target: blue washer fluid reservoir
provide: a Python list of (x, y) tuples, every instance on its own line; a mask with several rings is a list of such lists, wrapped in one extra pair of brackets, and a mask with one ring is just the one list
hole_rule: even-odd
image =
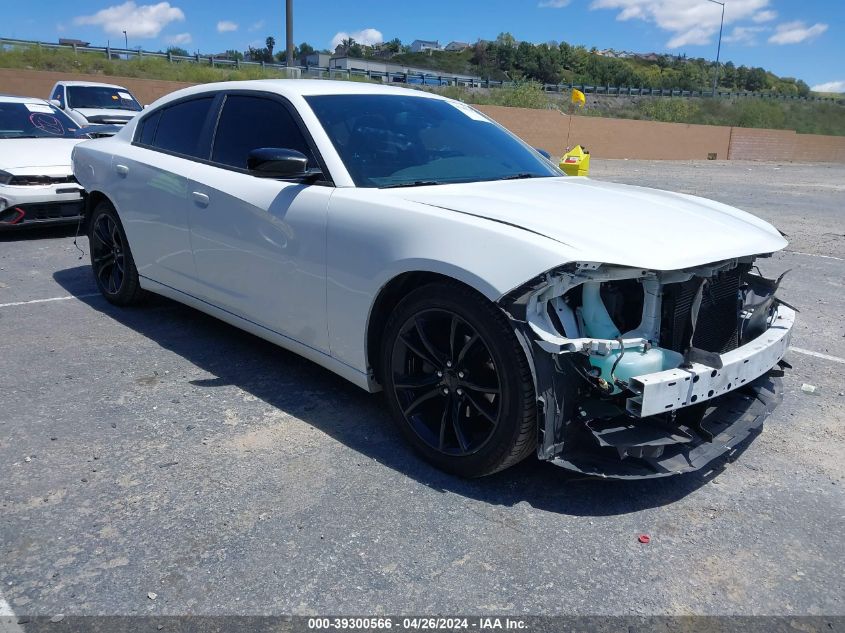
[[(612, 368), (621, 354), (622, 357), (614, 373), (617, 379), (628, 382), (632, 377), (661, 371), (678, 367), (683, 361), (683, 356), (676, 352), (657, 347), (653, 347), (647, 350), (641, 344), (625, 348), (623, 356), (622, 350), (613, 350), (607, 356), (590, 355), (590, 364), (600, 370), (602, 378), (613, 386), (613, 393), (620, 393), (621, 389), (614, 384), (611, 375)], [(601, 298), (599, 282), (587, 282), (583, 284), (581, 314), (587, 336), (602, 339), (613, 340), (619, 337), (620, 333), (609, 314)]]

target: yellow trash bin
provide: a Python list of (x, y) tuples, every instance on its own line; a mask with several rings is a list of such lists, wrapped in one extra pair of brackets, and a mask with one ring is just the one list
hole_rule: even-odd
[(563, 155), (559, 164), (560, 169), (570, 176), (586, 176), (589, 174), (590, 160), (590, 153), (580, 145), (576, 145), (573, 149)]

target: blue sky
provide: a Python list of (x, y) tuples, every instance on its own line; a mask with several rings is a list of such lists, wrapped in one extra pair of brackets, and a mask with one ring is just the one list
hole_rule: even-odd
[[(295, 0), (295, 42), (306, 41), (318, 48), (327, 47), (344, 33), (364, 42), (398, 37), (407, 44), (414, 39), (461, 40), (493, 39), (501, 31), (509, 31), (519, 40), (539, 42), (553, 40), (619, 50), (685, 53), (689, 56), (714, 58), (721, 7), (707, 0), (434, 0), (419, 2), (375, 0), (333, 1)], [(214, 52), (262, 43), (266, 35), (274, 34), (280, 47), (284, 45), (284, 0), (233, 3), (225, 0), (153, 0), (60, 2), (53, 0), (39, 3), (8, 2), (3, 9), (0, 36), (55, 41), (59, 37), (74, 37), (104, 46), (108, 38), (114, 45), (122, 45), (124, 28), (128, 31), (130, 46), (157, 50), (173, 42), (191, 51)], [(845, 91), (845, 0), (726, 0), (722, 61), (769, 68), (780, 75), (800, 77), (813, 86), (829, 84), (828, 89)]]

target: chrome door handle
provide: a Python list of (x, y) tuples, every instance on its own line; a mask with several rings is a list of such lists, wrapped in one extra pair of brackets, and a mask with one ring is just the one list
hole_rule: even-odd
[(118, 175), (124, 176), (128, 174), (129, 170), (128, 166), (120, 164), (116, 164), (115, 166), (115, 170)]
[(200, 206), (204, 207), (208, 206), (209, 202), (209, 196), (201, 192), (195, 191), (191, 193), (194, 201), (194, 202)]

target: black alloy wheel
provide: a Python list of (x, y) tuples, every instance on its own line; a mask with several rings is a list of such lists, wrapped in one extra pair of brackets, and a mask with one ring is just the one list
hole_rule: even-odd
[(505, 315), (495, 306), (470, 288), (455, 283), (444, 282), (430, 284), (414, 290), (398, 304), (387, 323), (382, 354), (382, 381), (393, 416), (405, 436), (424, 457), (443, 470), (468, 477), (477, 477), (501, 470), (521, 460), (536, 448), (536, 406), (533, 383), (526, 358)]
[(126, 306), (136, 303), (143, 298), (144, 293), (140, 286), (139, 278), (132, 254), (123, 227), (117, 214), (110, 202), (103, 200), (96, 206), (90, 219), (88, 235), (92, 268), (97, 286), (107, 300), (117, 305)]
[(98, 216), (92, 228), (92, 239), (91, 244), (92, 266), (100, 288), (107, 294), (114, 295), (119, 294), (125, 279), (125, 246), (118, 229), (117, 223), (111, 215), (103, 213)]
[(441, 308), (418, 312), (404, 323), (394, 344), (393, 359), (393, 390), (402, 407), (406, 421), (421, 439), (434, 449), (451, 456), (465, 456), (476, 452), (492, 437), (501, 416), (500, 380), (490, 352), (475, 329), (455, 313)]

